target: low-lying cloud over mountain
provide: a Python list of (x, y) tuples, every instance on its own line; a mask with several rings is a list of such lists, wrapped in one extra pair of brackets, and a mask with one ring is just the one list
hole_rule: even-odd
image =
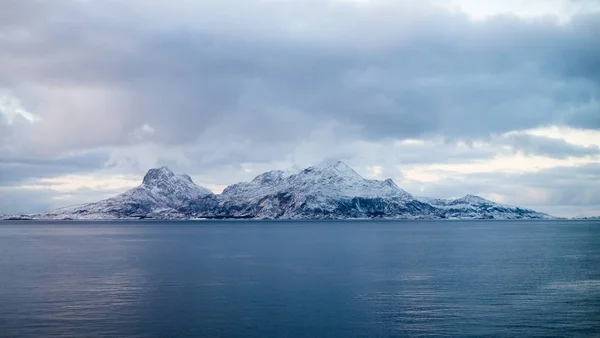
[(76, 1), (6, 0), (0, 18), (0, 213), (30, 212), (101, 199), (137, 184), (137, 177), (152, 167), (167, 165), (175, 171), (189, 173), (196, 182), (217, 192), (233, 182), (248, 180), (265, 170), (304, 167), (328, 158), (344, 159), (366, 178), (392, 178), (407, 191), (435, 197), (460, 197), (470, 192), (501, 203), (506, 201), (559, 216), (586, 216), (600, 214), (600, 45), (600, 4), (596, 1), (497, 1), (443, 0), (415, 1), (380, 0), (114, 1)]

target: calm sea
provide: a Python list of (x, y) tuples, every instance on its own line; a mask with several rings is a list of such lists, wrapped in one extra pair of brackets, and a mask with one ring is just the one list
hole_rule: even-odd
[(222, 221), (170, 222), (148, 221), (122, 222), (72, 222), (0, 221), (0, 337), (408, 337), (429, 336), (450, 337), (600, 337), (600, 221), (506, 221), (302, 222)]

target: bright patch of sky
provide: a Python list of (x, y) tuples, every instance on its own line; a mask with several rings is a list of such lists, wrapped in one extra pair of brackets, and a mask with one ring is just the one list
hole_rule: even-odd
[(526, 18), (532, 18), (548, 16), (555, 16), (562, 22), (568, 21), (573, 15), (600, 10), (600, 2), (592, 0), (515, 0), (492, 1), (478, 0), (438, 0), (438, 5), (451, 10), (457, 10), (465, 13), (476, 20), (484, 20), (496, 15), (504, 15), (508, 14)]
[(34, 123), (39, 121), (39, 117), (28, 111), (24, 108), (20, 100), (8, 91), (4, 91), (0, 90), (0, 113), (4, 122), (8, 124), (13, 124), (19, 121), (24, 121), (28, 123)]

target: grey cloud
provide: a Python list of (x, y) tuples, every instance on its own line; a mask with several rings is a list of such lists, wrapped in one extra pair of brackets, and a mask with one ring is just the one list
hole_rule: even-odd
[(56, 192), (49, 190), (38, 191), (30, 190), (0, 190), (0, 194), (2, 194), (2, 198), (0, 198), (0, 215), (7, 214), (23, 213), (48, 211), (58, 207), (57, 203), (52, 200), (56, 196)]
[(600, 205), (600, 164), (595, 163), (574, 167), (558, 167), (545, 170), (539, 173), (531, 174), (523, 174), (518, 176), (518, 182), (527, 184), (532, 187), (543, 189), (551, 187), (555, 189), (555, 193), (550, 201), (552, 205)]
[[(227, 13), (227, 6), (198, 4), (191, 8), (214, 25), (176, 21), (176, 17), (165, 17), (161, 23), (143, 22), (126, 16), (135, 4), (143, 15), (148, 8), (142, 1), (130, 4), (88, 2), (71, 6), (43, 4), (60, 19), (52, 21), (36, 16), (26, 5), (20, 5), (22, 17), (40, 20), (30, 28), (31, 40), (4, 41), (2, 79), (7, 85), (22, 88), (22, 95), (44, 95), (45, 100), (52, 100), (52, 93), (28, 93), (25, 83), (60, 83), (68, 95), (73, 86), (86, 86), (92, 94), (98, 90), (107, 92), (99, 99), (126, 102), (99, 109), (77, 106), (66, 109), (70, 115), (107, 115), (106, 122), (84, 118), (76, 130), (63, 132), (65, 137), (91, 140), (89, 146), (126, 143), (125, 135), (143, 122), (152, 125), (161, 141), (174, 144), (191, 142), (209, 126), (219, 125), (223, 137), (228, 136), (230, 124), (243, 119), (254, 123), (241, 132), (249, 139), (273, 134), (272, 140), (302, 137), (303, 132), (276, 134), (266, 121), (277, 123), (285, 114), (266, 114), (267, 110), (290, 110), (314, 118), (332, 119), (362, 130), (363, 136), (372, 139), (418, 137), (441, 134), (452, 137), (467, 138), (548, 124), (571, 124), (596, 129), (599, 123), (597, 98), (600, 90), (594, 60), (600, 59), (600, 48), (590, 32), (598, 29), (598, 15), (577, 16), (565, 28), (551, 20), (524, 21), (515, 17), (502, 16), (482, 22), (471, 22), (463, 15), (449, 13), (424, 5), (417, 8), (427, 14), (399, 23), (406, 15), (400, 12), (407, 6), (418, 6), (409, 2), (399, 5), (385, 1), (358, 11), (352, 4), (304, 2), (293, 4), (247, 2), (243, 6), (249, 13), (228, 32), (225, 22), (215, 22), (213, 15)], [(276, 18), (265, 17), (259, 10), (271, 10), (288, 18), (291, 10), (297, 10), (304, 29), (301, 35), (290, 34), (290, 26)], [(36, 129), (56, 131), (64, 126), (52, 122), (62, 116), (51, 115)], [(340, 23), (324, 23), (309, 16), (325, 10), (328, 16), (340, 19)], [(245, 35), (241, 30), (258, 22), (259, 18), (275, 25), (268, 29), (260, 25)], [(105, 17), (111, 9), (122, 9), (124, 14)], [(311, 130), (315, 125), (298, 123), (296, 129)], [(98, 137), (79, 132), (87, 129), (98, 130)], [(68, 142), (58, 142), (57, 147), (75, 147)], [(376, 21), (386, 10), (392, 13)], [(365, 23), (364, 32), (355, 27)], [(187, 10), (174, 4), (173, 9)], [(111, 139), (102, 139), (102, 132)]]
[(5, 157), (0, 159), (0, 187), (14, 186), (22, 184), (28, 180), (54, 177), (67, 174), (85, 173), (96, 170), (102, 169), (108, 158), (108, 153), (105, 151), (91, 151), (79, 154), (72, 154), (58, 158), (52, 159), (23, 158)]

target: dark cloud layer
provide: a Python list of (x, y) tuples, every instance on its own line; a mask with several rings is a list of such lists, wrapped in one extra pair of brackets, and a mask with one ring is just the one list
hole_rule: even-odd
[(95, 151), (79, 154), (72, 154), (54, 159), (16, 158), (0, 158), (0, 186), (13, 186), (21, 184), (28, 180), (54, 177), (69, 174), (76, 174), (85, 173), (102, 167), (109, 157), (106, 151)]
[(569, 143), (561, 139), (522, 134), (520, 135), (510, 135), (505, 137), (506, 144), (512, 146), (515, 151), (520, 151), (527, 155), (536, 155), (562, 159), (570, 157), (579, 157), (591, 155), (600, 155), (600, 148), (597, 146), (582, 146)]
[[(3, 40), (1, 82), (10, 88), (25, 88), (30, 84), (54, 87), (65, 94), (86, 95), (72, 88), (81, 86), (119, 103), (89, 112), (76, 103), (69, 114), (86, 116), (76, 130), (65, 130), (64, 137), (86, 138), (78, 131), (90, 127), (88, 121), (112, 138), (90, 140), (90, 145), (101, 146), (126, 142), (126, 134), (140, 124), (147, 123), (157, 128), (160, 141), (171, 143), (191, 142), (209, 126), (217, 123), (225, 128), (240, 119), (246, 122), (244, 133), (249, 138), (265, 138), (269, 141), (296, 139), (316, 125), (309, 122), (286, 133), (276, 133), (266, 121), (285, 121), (286, 117), (270, 112), (285, 110), (324, 119), (331, 119), (360, 127), (364, 136), (372, 139), (418, 137), (430, 134), (442, 134), (458, 137), (473, 137), (548, 124), (562, 124), (588, 128), (599, 128), (598, 104), (593, 102), (599, 92), (598, 63), (600, 51), (594, 32), (600, 32), (599, 14), (576, 16), (563, 26), (551, 19), (525, 20), (509, 16), (501, 16), (482, 22), (471, 22), (466, 16), (423, 6), (424, 15), (404, 24), (393, 22), (391, 18), (380, 24), (351, 4), (328, 4), (309, 8), (298, 5), (305, 25), (323, 26), (320, 35), (308, 29), (298, 42), (290, 38), (289, 25), (251, 12), (239, 26), (244, 27), (266, 20), (275, 32), (258, 29), (244, 34), (232, 28), (211, 29), (205, 25), (180, 24), (175, 17), (162, 18), (169, 23), (160, 25), (136, 16), (112, 2), (36, 3), (8, 2), (20, 19), (5, 21), (3, 29), (13, 33)], [(332, 16), (331, 20), (344, 16), (342, 24), (328, 26), (308, 16), (325, 10)], [(222, 14), (222, 9), (209, 6), (192, 6), (200, 22), (211, 13)], [(250, 1), (249, 9), (283, 11), (284, 5), (273, 2), (267, 5)], [(52, 124), (60, 116), (49, 116), (40, 128), (63, 129), (64, 125)], [(382, 2), (383, 8), (404, 19), (400, 6)], [(90, 114), (108, 115), (111, 124), (97, 124)], [(53, 95), (39, 91), (23, 89), (24, 95)], [(354, 23), (371, 23), (374, 28), (350, 27)], [(57, 149), (77, 147), (65, 139)], [(44, 6), (49, 14), (40, 16), (39, 6)], [(150, 12), (145, 19), (159, 19)], [(144, 2), (133, 2), (145, 10)]]

